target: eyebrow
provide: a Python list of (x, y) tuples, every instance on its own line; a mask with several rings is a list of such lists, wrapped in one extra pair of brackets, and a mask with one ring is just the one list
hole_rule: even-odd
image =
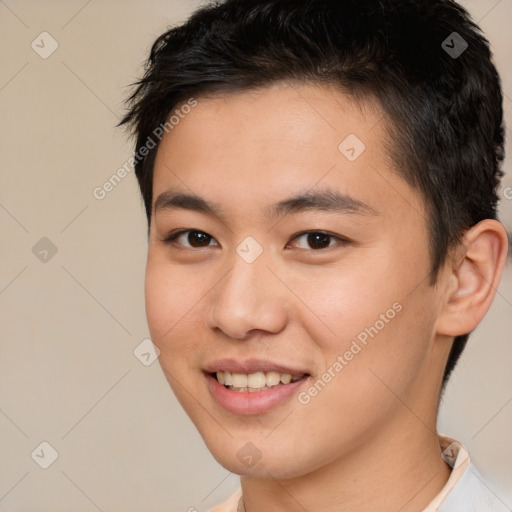
[[(314, 191), (308, 191), (283, 200), (271, 205), (266, 206), (263, 210), (264, 215), (269, 219), (288, 214), (296, 214), (309, 211), (325, 211), (329, 213), (353, 214), (377, 216), (378, 212), (369, 205), (346, 194), (342, 194), (329, 188), (326, 188)], [(154, 205), (154, 211), (181, 209), (195, 211), (215, 217), (225, 222), (225, 216), (221, 206), (217, 203), (212, 202), (194, 194), (168, 190), (158, 196)]]

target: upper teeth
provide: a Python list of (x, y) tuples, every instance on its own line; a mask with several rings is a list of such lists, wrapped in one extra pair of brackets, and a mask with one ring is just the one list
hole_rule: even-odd
[(258, 372), (250, 374), (243, 374), (218, 371), (216, 374), (219, 383), (237, 388), (252, 388), (257, 389), (261, 388), (275, 386), (281, 383), (286, 384), (298, 380), (304, 376), (304, 374), (292, 376), (291, 374), (281, 373), (273, 371), (265, 372)]

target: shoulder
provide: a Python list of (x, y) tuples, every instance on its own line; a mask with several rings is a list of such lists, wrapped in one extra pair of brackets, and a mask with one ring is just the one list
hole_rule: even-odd
[(485, 481), (473, 464), (469, 464), (455, 486), (451, 490), (439, 508), (437, 512), (510, 512), (510, 508), (506, 504), (492, 489)]
[(219, 505), (209, 510), (208, 512), (237, 512), (238, 503), (242, 493), (241, 488), (240, 488), (225, 501)]

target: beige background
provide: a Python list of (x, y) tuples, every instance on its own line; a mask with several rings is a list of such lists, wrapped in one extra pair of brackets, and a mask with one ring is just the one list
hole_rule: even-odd
[[(157, 363), (145, 367), (132, 352), (148, 335), (144, 312), (143, 285), (146, 244), (145, 220), (133, 172), (101, 200), (94, 199), (93, 188), (100, 186), (131, 156), (132, 145), (115, 127), (127, 87), (139, 74), (151, 42), (169, 25), (184, 19), (201, 1), (48, 1), (0, 0), (0, 124), (1, 128), (0, 249), (0, 511), (63, 512), (115, 511), (203, 511), (226, 498), (238, 487), (238, 478), (217, 464), (173, 396)], [(512, 315), (512, 267), (510, 263), (490, 312), (472, 337), (466, 353), (448, 387), (441, 410), (440, 431), (463, 441), (494, 492), (512, 508), (512, 347), (510, 330)], [(509, 126), (512, 112), (512, 0), (469, 0), (464, 2), (490, 39), (504, 84), (506, 113)], [(44, 30), (58, 42), (58, 49), (44, 60), (30, 46)], [(41, 444), (46, 440), (60, 455), (48, 469), (41, 469)], [(501, 205), (502, 220), (512, 229), (512, 187)], [(44, 256), (44, 241), (37, 258), (32, 249), (43, 236), (51, 240), (58, 252)], [(509, 157), (503, 191), (512, 186)], [(51, 48), (51, 40), (45, 39), (44, 50)]]

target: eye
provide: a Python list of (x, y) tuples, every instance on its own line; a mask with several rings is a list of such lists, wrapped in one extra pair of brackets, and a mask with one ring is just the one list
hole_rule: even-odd
[(298, 244), (299, 248), (304, 249), (310, 249), (318, 250), (325, 249), (336, 244), (337, 241), (338, 245), (345, 245), (349, 243), (347, 239), (324, 232), (320, 231), (311, 231), (298, 234), (291, 240), (298, 240), (302, 239), (303, 241), (302, 245)]
[[(297, 234), (290, 240), (303, 240), (297, 246), (301, 249), (313, 249), (317, 251), (331, 247), (335, 245), (345, 245), (349, 243), (348, 239), (321, 231), (310, 231)], [(189, 229), (184, 230), (179, 230), (170, 234), (164, 239), (161, 240), (165, 243), (173, 243), (188, 248), (199, 248), (219, 245), (212, 236), (205, 232), (199, 230)], [(288, 243), (286, 248), (290, 248), (290, 243)]]
[(218, 245), (217, 243), (211, 244), (209, 243), (215, 240), (212, 236), (204, 232), (197, 230), (188, 229), (186, 230), (180, 230), (176, 232), (172, 233), (161, 241), (168, 243), (174, 242), (189, 248), (195, 248), (206, 247), (212, 245)]

